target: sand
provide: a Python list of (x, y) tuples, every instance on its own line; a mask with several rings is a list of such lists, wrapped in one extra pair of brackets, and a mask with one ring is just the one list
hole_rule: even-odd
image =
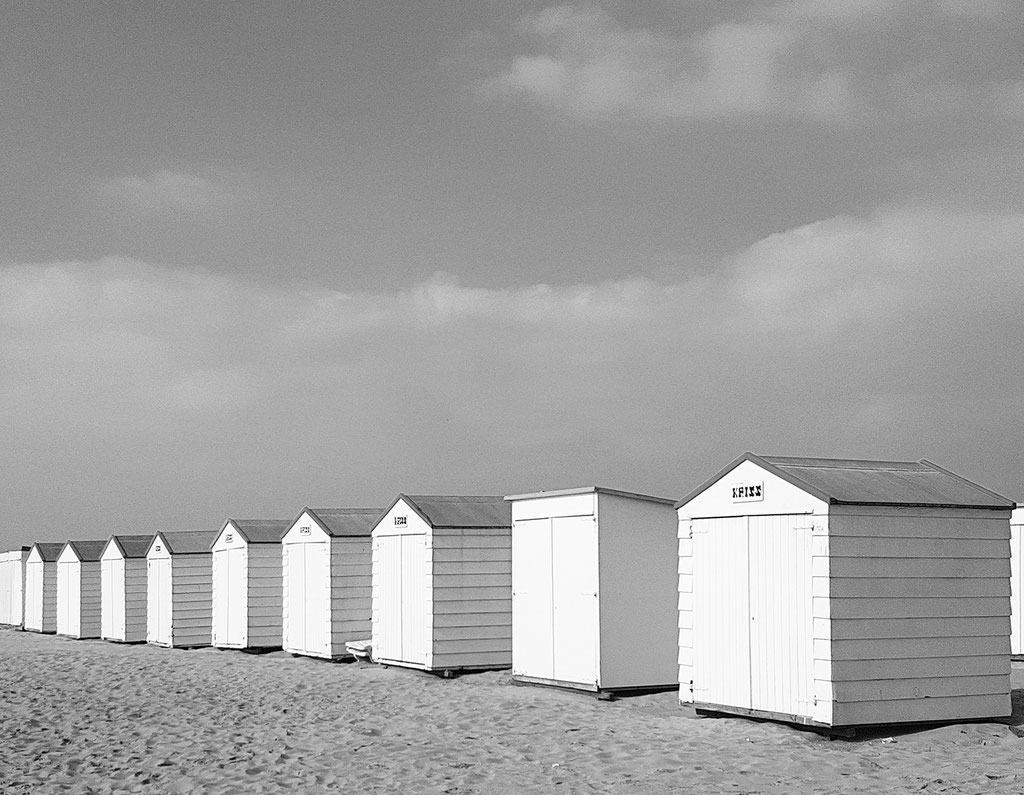
[[(923, 730), (868, 734), (855, 740), (832, 740), (784, 725), (731, 718), (702, 718), (677, 703), (674, 692), (603, 702), (590, 696), (512, 684), (508, 673), (483, 673), (447, 680), (412, 671), (363, 663), (335, 664), (278, 653), (260, 656), (208, 649), (186, 651), (68, 639), (0, 629), (0, 792), (153, 793), (319, 792), (347, 790), (353, 793), (651, 793), (706, 792), (751, 793), (831, 792), (1018, 793), (1024, 791), (1024, 743), (1008, 725), (997, 723), (950, 725)], [(1015, 690), (1015, 724), (1024, 723), (1024, 690)], [(1014, 688), (1024, 687), (1024, 667), (1014, 664)]]

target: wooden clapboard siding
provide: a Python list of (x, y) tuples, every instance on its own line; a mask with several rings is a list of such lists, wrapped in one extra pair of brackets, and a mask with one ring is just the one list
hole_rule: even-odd
[(248, 631), (248, 645), (252, 648), (279, 648), (282, 644), (283, 584), (281, 544), (255, 544), (249, 543), (248, 548), (247, 565), (248, 587), (247, 619)]
[[(427, 667), (434, 669), (476, 667), (503, 668), (511, 667), (511, 528), (463, 529), (433, 528), (428, 542), (431, 600), (431, 641)], [(481, 556), (493, 566), (481, 566)], [(443, 615), (443, 626), (435, 621)]]
[(80, 590), (80, 608), (81, 614), (79, 638), (100, 638), (102, 633), (102, 605), (101, 564), (97, 561), (80, 563), (81, 571)]
[(1009, 569), (1009, 524), (1004, 514), (995, 511), (831, 506), (829, 535), (831, 574), (824, 589), (816, 583), (815, 600), (828, 600), (830, 621), (829, 650), (835, 724), (878, 723), (951, 718), (995, 717), (1009, 714), (1010, 594)]
[(212, 553), (195, 553), (191, 554), (176, 554), (172, 556), (171, 596), (172, 604), (172, 646), (209, 646), (212, 638)]
[[(147, 563), (145, 558), (131, 558), (125, 560), (124, 600), (125, 604), (125, 636), (123, 640), (127, 642), (146, 642), (147, 622)], [(121, 595), (115, 595), (116, 599)]]
[(370, 639), (372, 631), (372, 538), (368, 536), (356, 537), (334, 537), (331, 541), (331, 562), (330, 583), (331, 605), (331, 656), (344, 656), (348, 654), (346, 642)]

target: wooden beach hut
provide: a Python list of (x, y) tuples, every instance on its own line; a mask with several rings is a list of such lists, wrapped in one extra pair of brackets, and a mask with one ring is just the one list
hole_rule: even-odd
[(1012, 655), (1016, 657), (1024, 656), (1024, 576), (1022, 576), (1024, 547), (1024, 503), (1018, 503), (1011, 516), (1011, 649)]
[(929, 462), (895, 462), (758, 456), (747, 452), (678, 502), (679, 542), (680, 699), (700, 709), (757, 716), (826, 727), (993, 718), (1010, 716), (1010, 518), (1013, 502)]
[(290, 520), (228, 519), (212, 546), (212, 645), (222, 648), (253, 649), (282, 648), (282, 549), (281, 540), (291, 525)]
[(400, 494), (373, 527), (372, 629), (372, 655), (377, 662), (445, 673), (459, 671), (509, 668), (512, 664), (511, 505), (500, 496), (412, 496)]
[(106, 542), (100, 541), (67, 541), (57, 559), (57, 615), (56, 630), (57, 634), (79, 639), (99, 638), (101, 633), (101, 616), (102, 602), (100, 558)]
[(57, 627), (57, 559), (65, 544), (44, 542), (32, 544), (25, 565), (25, 610), (24, 629), (31, 631), (54, 634)]
[(302, 510), (282, 539), (283, 588), (282, 643), (284, 650), (293, 654), (330, 659), (350, 657), (345, 643), (367, 639), (370, 635), (371, 603), (371, 530), (382, 508), (307, 508)]
[(0, 624), (18, 627), (23, 626), (24, 616), (24, 568), (30, 549), (28, 546), (0, 554)]
[(147, 641), (147, 554), (153, 535), (113, 535), (106, 543), (101, 558), (102, 624), (101, 637), (106, 640), (127, 643), (139, 643)]
[[(512, 515), (512, 673), (515, 680), (597, 691), (613, 691), (672, 688), (678, 685), (677, 578), (677, 521), (673, 500), (595, 487), (510, 495)], [(476, 562), (474, 572), (501, 573), (504, 561)]]
[(152, 538), (147, 553), (147, 642), (159, 646), (191, 648), (210, 645), (212, 624), (212, 562), (211, 547), (218, 533), (209, 531), (173, 532), (160, 531)]

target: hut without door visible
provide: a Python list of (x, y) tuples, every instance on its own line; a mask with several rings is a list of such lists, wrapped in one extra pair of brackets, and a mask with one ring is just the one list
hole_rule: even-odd
[(930, 463), (763, 457), (747, 453), (676, 504), (679, 519), (680, 699), (701, 708), (830, 727), (1002, 717), (1010, 714), (1009, 500)]
[(147, 633), (147, 554), (153, 535), (113, 535), (106, 543), (101, 558), (102, 622), (101, 638), (108, 640), (129, 643), (145, 642)]
[(0, 554), (0, 624), (19, 627), (23, 625), (24, 617), (24, 568), (29, 552), (29, 547), (22, 548)]
[(218, 533), (210, 531), (170, 532), (159, 531), (152, 539), (147, 554), (147, 642), (166, 647), (197, 647), (210, 645), (212, 625), (212, 558), (210, 548)]
[(101, 633), (101, 618), (102, 602), (100, 558), (106, 543), (102, 541), (67, 541), (57, 559), (57, 615), (56, 630), (58, 634), (80, 639), (100, 638)]
[(339, 659), (351, 656), (346, 647), (346, 642), (366, 639), (370, 633), (371, 605), (371, 529), (382, 510), (378, 508), (310, 508), (306, 507), (291, 524), (282, 541), (283, 587), (282, 643), (284, 650), (293, 654), (330, 659)]
[(510, 668), (512, 661), (511, 538), (511, 505), (500, 496), (409, 496), (400, 494), (376, 524), (373, 531), (373, 597), (372, 654), (377, 662), (440, 672)]
[(597, 691), (652, 689), (677, 686), (677, 520), (672, 500), (594, 487), (509, 496), (512, 507), (512, 670), (514, 679)]
[(51, 634), (57, 631), (57, 559), (65, 544), (44, 542), (33, 544), (25, 563), (25, 611), (24, 626), (25, 630)]
[(212, 645), (223, 648), (254, 649), (282, 648), (282, 549), (281, 540), (292, 523), (287, 520), (238, 520), (228, 519), (212, 546)]

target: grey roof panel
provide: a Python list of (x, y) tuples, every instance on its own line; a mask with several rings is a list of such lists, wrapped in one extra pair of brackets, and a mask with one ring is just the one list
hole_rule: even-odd
[(54, 542), (38, 542), (33, 545), (39, 550), (41, 559), (45, 562), (55, 562), (59, 556), (66, 543)]
[(112, 538), (115, 542), (125, 558), (145, 558), (154, 535), (121, 535), (115, 534)]
[(405, 499), (434, 528), (486, 528), (511, 527), (511, 504), (505, 500), (503, 496), (448, 496), (426, 495), (400, 495), (399, 499)]
[(106, 545), (107, 541), (87, 541), (69, 540), (66, 545), (72, 547), (81, 562), (98, 562)]
[(230, 519), (224, 524), (230, 523), (234, 525), (246, 541), (251, 544), (266, 543), (279, 543), (292, 524), (291, 520), (281, 519)]
[(163, 538), (170, 554), (185, 554), (208, 553), (219, 534), (219, 531), (173, 531), (169, 532), (161, 531), (157, 534)]
[(771, 456), (760, 456), (747, 452), (703, 484), (674, 504), (676, 508), (683, 506), (745, 461), (751, 461), (825, 502), (839, 504), (974, 508), (1010, 510), (1015, 503), (1008, 499), (925, 460), (916, 462)]
[(372, 528), (384, 510), (380, 508), (305, 508), (303, 512), (311, 514), (319, 523), (322, 528), (332, 537), (369, 537), (372, 533)]

